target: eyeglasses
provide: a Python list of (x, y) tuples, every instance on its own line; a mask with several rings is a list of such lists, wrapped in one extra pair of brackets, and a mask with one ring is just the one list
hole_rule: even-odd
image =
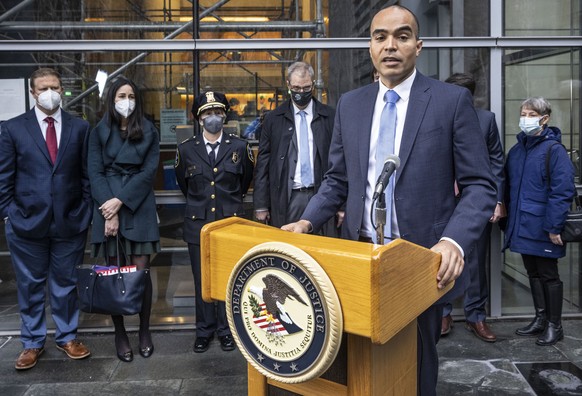
[(290, 86), (290, 88), (292, 91), (299, 92), (303, 92), (307, 93), (312, 91), (313, 87), (313, 83), (312, 85), (302, 87), (296, 86)]

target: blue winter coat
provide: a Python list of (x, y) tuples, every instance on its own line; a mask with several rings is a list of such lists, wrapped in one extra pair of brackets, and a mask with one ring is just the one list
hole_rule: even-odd
[[(512, 252), (550, 258), (559, 258), (565, 256), (565, 246), (554, 245), (549, 238), (549, 233), (559, 234), (562, 230), (575, 193), (574, 176), (574, 168), (564, 147), (556, 142), (561, 142), (561, 131), (555, 127), (546, 127), (539, 136), (527, 136), (522, 132), (517, 135), (518, 143), (513, 146), (509, 152), (506, 163), (506, 202), (508, 213), (507, 226), (505, 230), (505, 242), (504, 249), (509, 248)], [(546, 166), (546, 158), (550, 149), (549, 169), (551, 182), (549, 184)]]

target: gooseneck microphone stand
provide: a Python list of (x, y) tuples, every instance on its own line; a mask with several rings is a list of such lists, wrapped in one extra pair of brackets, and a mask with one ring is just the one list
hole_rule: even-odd
[(386, 217), (387, 219), (386, 211), (385, 194), (383, 191), (379, 196), (377, 200), (374, 212), (375, 214), (375, 227), (377, 239), (376, 238), (377, 244), (384, 245), (384, 227), (386, 223)]

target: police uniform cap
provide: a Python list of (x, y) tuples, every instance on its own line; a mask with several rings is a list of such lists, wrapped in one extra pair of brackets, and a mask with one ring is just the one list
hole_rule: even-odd
[(223, 93), (212, 91), (208, 91), (199, 95), (195, 98), (194, 103), (192, 109), (192, 113), (197, 120), (201, 113), (206, 110), (214, 108), (222, 109), (225, 113), (229, 110), (230, 106), (226, 97)]

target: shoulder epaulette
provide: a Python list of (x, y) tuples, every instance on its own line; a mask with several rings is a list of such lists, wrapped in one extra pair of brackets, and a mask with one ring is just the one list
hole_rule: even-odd
[(181, 144), (183, 144), (190, 140), (194, 139), (195, 136), (190, 136), (192, 137), (189, 137), (180, 143)]

